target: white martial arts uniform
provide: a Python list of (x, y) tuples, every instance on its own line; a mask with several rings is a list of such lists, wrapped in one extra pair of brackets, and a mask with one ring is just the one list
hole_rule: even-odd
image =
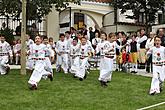
[(45, 69), (51, 73), (53, 76), (53, 71), (51, 62), (50, 57), (54, 57), (54, 51), (52, 49), (51, 45), (49, 44), (46, 45), (46, 50), (47, 50), (45, 55), (46, 59), (46, 65), (47, 65)]
[[(65, 38), (66, 43), (67, 42), (69, 50), (71, 47), (73, 39), (71, 38)], [(69, 55), (68, 56), (68, 65), (69, 69), (71, 66), (71, 59)]]
[(16, 66), (17, 65), (19, 60), (21, 49), (21, 45), (22, 44), (18, 43), (14, 46), (13, 51), (14, 49), (15, 59), (16, 57), (15, 61)]
[(100, 63), (100, 75), (98, 79), (99, 81), (108, 82), (106, 81), (111, 81), (112, 74), (113, 68), (113, 61), (115, 57), (115, 47), (116, 43), (115, 42), (113, 43), (108, 42), (110, 41), (106, 41), (104, 42), (99, 44), (96, 50), (98, 54), (99, 51), (101, 56)]
[(160, 84), (164, 82), (165, 76), (165, 64), (164, 66), (165, 62), (165, 47), (161, 46), (160, 48), (154, 47), (153, 47), (147, 52), (147, 56), (149, 56), (151, 53), (152, 55), (153, 71), (153, 75), (151, 84), (150, 93), (150, 94), (155, 93), (160, 93)]
[(75, 74), (78, 69), (79, 69), (80, 65), (79, 60), (79, 55), (78, 57), (80, 49), (80, 45), (79, 44), (75, 45), (77, 46), (71, 45), (70, 51), (70, 55), (71, 67), (70, 72), (73, 74)]
[(52, 74), (44, 68), (48, 67), (47, 66), (45, 54), (46, 54), (46, 51), (49, 51), (44, 44), (41, 44), (39, 45), (34, 44), (30, 46), (30, 52), (32, 61), (33, 59), (34, 65), (33, 64), (34, 68), (34, 69), (32, 74), (28, 82), (28, 83), (32, 85), (36, 85), (37, 87), (37, 82), (38, 84), (41, 79), (43, 75), (47, 75)]
[(99, 38), (93, 38), (92, 41), (92, 45), (93, 45), (97, 46), (100, 42), (101, 43), (102, 40)]
[(77, 60), (77, 63), (79, 59), (79, 65), (80, 65), (76, 72), (75, 76), (79, 78), (84, 78), (86, 72), (87, 66), (89, 66), (88, 60), (89, 56), (89, 53), (93, 52), (94, 54), (94, 51), (91, 45), (85, 44), (87, 45), (81, 45), (80, 47), (79, 56)]
[(57, 42), (55, 50), (57, 54), (56, 69), (58, 70), (60, 66), (61, 66), (65, 73), (68, 73), (69, 66), (68, 65), (68, 58), (69, 50), (69, 46), (68, 42), (64, 40), (65, 41), (59, 41)]
[(30, 53), (30, 49), (32, 45), (33, 47), (34, 41), (31, 39), (30, 39), (26, 41), (27, 49), (28, 56), (27, 57), (26, 65), (26, 69), (33, 70), (34, 66), (33, 67), (34, 63), (32, 59), (32, 55), (31, 57), (32, 54), (28, 54)]
[(6, 67), (10, 65), (7, 64), (9, 60), (9, 55), (12, 57), (13, 56), (10, 44), (5, 41), (2, 43), (0, 40), (0, 72), (2, 75), (6, 74)]

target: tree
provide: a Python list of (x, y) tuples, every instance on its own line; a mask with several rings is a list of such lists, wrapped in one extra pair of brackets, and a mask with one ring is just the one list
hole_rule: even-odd
[[(52, 7), (55, 7), (59, 12), (61, 8), (65, 8), (67, 7), (69, 2), (76, 3), (80, 3), (80, 0), (27, 0), (27, 19), (30, 20), (39, 20), (37, 21), (41, 22), (41, 18), (42, 18), (47, 15), (51, 12)], [(21, 5), (22, 7), (22, 3), (21, 1), (23, 0), (0, 0), (0, 16), (4, 16), (9, 17), (19, 18), (22, 11)]]
[(147, 30), (149, 28), (147, 27), (154, 23), (157, 16), (157, 14), (158, 10), (162, 10), (163, 6), (164, 8), (165, 1), (163, 0), (114, 0), (113, 3), (113, 4), (116, 8), (121, 9), (121, 14), (123, 14), (128, 10), (132, 10), (133, 14), (134, 15), (127, 15), (126, 14), (127, 18), (135, 19), (139, 19), (139, 17), (140, 13), (144, 13), (145, 15), (145, 22)]

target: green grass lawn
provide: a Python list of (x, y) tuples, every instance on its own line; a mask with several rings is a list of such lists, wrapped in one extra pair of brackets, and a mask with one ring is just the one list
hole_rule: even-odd
[[(113, 72), (112, 82), (108, 84), (108, 87), (106, 88), (101, 87), (97, 79), (98, 79), (99, 71), (93, 71), (88, 75), (87, 79), (82, 82), (68, 74), (66, 75), (62, 73), (54, 73), (54, 79), (53, 83), (48, 80), (43, 80), (39, 83), (39, 87), (37, 91), (32, 91), (28, 89), (27, 82), (30, 76), (28, 75), (24, 76), (20, 75), (18, 70), (12, 70), (9, 75), (0, 76), (0, 110), (133, 110), (155, 104), (165, 101), (165, 91), (158, 95), (152, 96), (148, 95), (151, 79), (146, 77), (139, 76), (118, 72)], [(157, 107), (160, 110), (164, 110), (165, 105), (161, 105), (163, 106)]]

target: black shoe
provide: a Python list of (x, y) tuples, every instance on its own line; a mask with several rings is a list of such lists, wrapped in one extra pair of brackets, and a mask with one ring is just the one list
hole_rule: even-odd
[(29, 89), (32, 90), (37, 90), (37, 86), (34, 84), (32, 85), (30, 85)]
[(100, 81), (102, 87), (106, 87), (109, 86), (105, 83), (107, 82), (102, 81)]
[(80, 81), (83, 81), (83, 78), (79, 78)]
[(134, 74), (135, 72), (135, 74), (139, 72), (135, 71)]
[(107, 85), (108, 87), (107, 82), (103, 82), (104, 86), (107, 87)]
[(149, 95), (155, 95), (156, 92), (152, 93)]
[(51, 81), (53, 81), (53, 77), (52, 74), (49, 74), (48, 77), (50, 80)]
[(118, 69), (117, 69), (114, 71), (118, 71)]
[(84, 79), (88, 78), (87, 77), (87, 74), (85, 74)]
[(131, 71), (131, 73), (135, 73), (135, 71)]
[(6, 68), (6, 74), (9, 74), (10, 70), (10, 67), (8, 65)]
[(74, 74), (73, 77), (73, 78), (77, 78)]
[(100, 81), (101, 86), (103, 87), (104, 85), (103, 81)]
[(161, 88), (160, 86), (160, 92), (164, 91), (163, 90), (162, 86)]

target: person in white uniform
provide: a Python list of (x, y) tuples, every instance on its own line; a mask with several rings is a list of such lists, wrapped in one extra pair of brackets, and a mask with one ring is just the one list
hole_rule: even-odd
[(46, 45), (42, 44), (42, 41), (40, 36), (36, 36), (35, 39), (35, 44), (33, 44), (30, 48), (29, 54), (31, 54), (31, 57), (34, 62), (34, 69), (30, 78), (28, 82), (29, 84), (29, 89), (34, 90), (36, 90), (39, 82), (41, 79), (43, 75), (48, 75), (48, 79), (49, 77), (52, 82), (53, 77), (51, 73), (44, 68), (47, 67), (46, 59), (45, 55), (47, 50)]
[(10, 44), (9, 43), (5, 41), (5, 36), (4, 35), (0, 35), (0, 74), (3, 75), (8, 74), (10, 69), (9, 65), (7, 64), (9, 60), (9, 56), (12, 57), (13, 57), (13, 56)]
[(80, 45), (78, 43), (78, 39), (76, 38), (74, 38), (70, 49), (70, 57), (71, 61), (70, 59), (71, 63), (71, 67), (70, 72), (75, 76), (76, 71), (78, 71), (78, 69), (80, 66), (79, 59), (79, 55), (78, 57), (80, 49)]
[(160, 93), (162, 90), (162, 85), (164, 81), (165, 77), (165, 64), (164, 66), (165, 62), (165, 47), (161, 46), (161, 38), (157, 36), (155, 36), (154, 40), (155, 46), (149, 49), (149, 51), (147, 53), (147, 57), (148, 59), (150, 55), (152, 55), (153, 71), (153, 75), (151, 83), (151, 87), (149, 93), (150, 95), (154, 95)]
[(61, 67), (62, 67), (63, 70), (66, 75), (68, 72), (69, 67), (68, 64), (68, 59), (69, 49), (69, 45), (67, 41), (65, 39), (65, 35), (64, 34), (60, 34), (60, 40), (57, 42), (55, 50), (57, 54), (56, 68), (56, 72), (59, 72)]
[[(33, 68), (34, 63), (32, 59), (32, 58), (31, 54), (27, 54), (26, 68), (30, 73), (31, 73), (34, 67)], [(30, 37), (27, 33), (26, 38), (26, 44), (27, 48), (25, 49), (27, 49), (27, 53), (29, 53), (30, 49), (30, 48), (34, 43), (35, 42), (31, 39), (30, 38)]]
[[(65, 34), (65, 41), (67, 41), (68, 45), (69, 50), (70, 49), (72, 44), (73, 38), (72, 40), (70, 31), (66, 31)], [(68, 63), (69, 69), (71, 66), (71, 60), (68, 54)]]
[(21, 47), (21, 41), (22, 40), (18, 39), (16, 44), (13, 49), (14, 51), (15, 61), (15, 63), (17, 66), (20, 59)]
[(46, 63), (47, 66), (44, 68), (51, 73), (53, 76), (53, 71), (51, 62), (54, 58), (53, 59), (54, 55), (54, 51), (52, 49), (51, 45), (49, 43), (47, 35), (46, 37), (45, 35), (43, 39), (43, 43), (46, 47), (46, 51), (47, 50), (45, 54), (46, 60), (45, 59)]
[[(98, 79), (100, 81), (101, 85), (101, 86), (105, 87), (109, 85), (106, 84), (110, 81), (111, 81), (112, 74), (113, 68), (113, 61), (115, 57), (115, 46), (116, 44), (111, 40), (114, 38), (111, 38), (116, 36), (109, 36), (108, 39), (108, 41), (105, 41), (98, 46), (100, 46), (99, 50), (98, 48), (96, 52), (98, 53), (99, 51), (101, 56), (100, 63), (100, 75)], [(107, 37), (107, 34), (106, 33), (102, 33), (101, 36), (103, 36)]]
[(87, 68), (89, 65), (88, 61), (89, 57), (93, 54), (91, 53), (94, 53), (94, 50), (91, 45), (87, 44), (87, 38), (86, 37), (82, 37), (81, 40), (81, 42), (79, 54), (79, 65), (80, 65), (76, 72), (75, 76), (79, 78), (80, 81), (83, 81), (83, 79), (86, 79), (86, 72)]

